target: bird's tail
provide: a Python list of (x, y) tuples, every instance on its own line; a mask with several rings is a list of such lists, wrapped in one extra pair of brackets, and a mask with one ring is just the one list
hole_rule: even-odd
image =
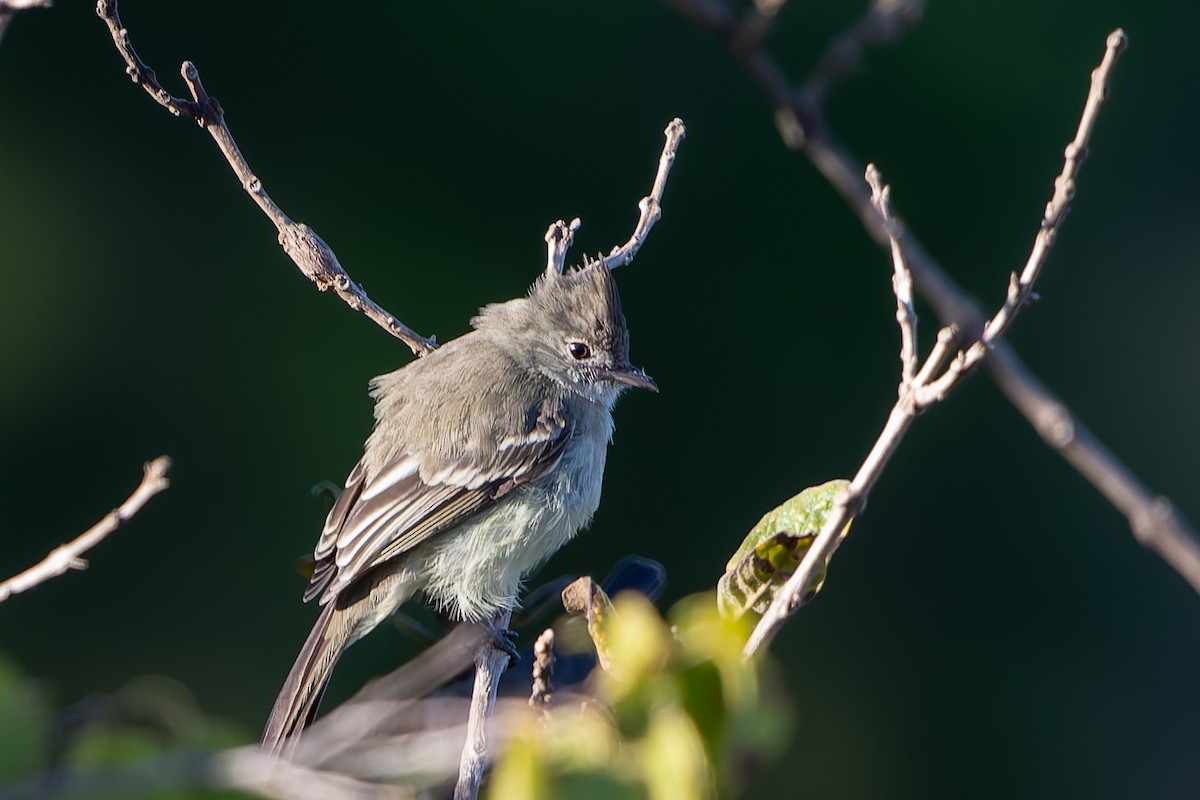
[(335, 601), (325, 606), (303, 646), (278, 696), (266, 725), (261, 742), (261, 748), (275, 755), (285, 755), (290, 749), (290, 740), (313, 720), (333, 670), (341, 654), (351, 644), (355, 628), (355, 606), (339, 609)]

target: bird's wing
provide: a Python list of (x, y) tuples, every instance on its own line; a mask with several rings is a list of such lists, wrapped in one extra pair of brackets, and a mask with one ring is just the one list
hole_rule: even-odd
[(377, 565), (408, 552), (423, 542), (494, 505), (512, 490), (545, 474), (557, 463), (571, 435), (571, 423), (561, 402), (546, 402), (531, 417), (532, 424), (526, 433), (500, 441), (494, 452), (484, 458), (468, 455), (455, 460), (435, 463), (433, 469), (416, 454), (402, 451), (373, 475), (368, 475), (362, 461), (355, 467), (329, 515), (314, 553), (317, 564), (303, 599), (307, 601), (321, 594), (321, 604), (327, 603), (345, 587)]

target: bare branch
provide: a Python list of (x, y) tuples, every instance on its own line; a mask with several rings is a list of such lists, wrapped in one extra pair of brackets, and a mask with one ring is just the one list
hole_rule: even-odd
[(803, 92), (810, 103), (821, 104), (832, 87), (853, 73), (860, 65), (867, 46), (893, 43), (899, 40), (905, 30), (919, 20), (924, 10), (924, 0), (872, 0), (869, 10), (853, 27), (833, 38), (804, 86)]
[[(960, 351), (942, 374), (938, 375), (957, 335), (953, 326), (944, 327), (923, 366), (913, 374), (912, 340), (902, 343), (902, 374), (897, 401), (883, 430), (846, 491), (835, 502), (827, 520), (795, 572), (781, 588), (751, 634), (742, 654), (748, 659), (767, 642), (798, 607), (819, 567), (828, 562), (841, 540), (840, 534), (852, 517), (864, 507), (869, 494), (887, 462), (915, 418), (933, 404), (938, 403), (982, 360), (991, 346), (1004, 334), (1028, 299), (1059, 226), (1065, 218), (1077, 173), (1116, 57), (1125, 44), (1124, 34), (1118, 30), (1108, 37), (1104, 59), (1093, 75), (1092, 82), (1075, 139), (1067, 148), (1064, 168), (1055, 182), (1055, 194), (1048, 206), (1030, 258), (1020, 277), (1013, 276), (1003, 305), (968, 347)], [(902, 339), (915, 338), (916, 321), (909, 292), (907, 260), (890, 207), (890, 193), (873, 164), (866, 168), (866, 180), (872, 189), (872, 201), (886, 229), (894, 265), (893, 286), (896, 296)]]
[(187, 61), (182, 64), (181, 74), (192, 96), (192, 101), (175, 97), (158, 82), (155, 72), (142, 61), (134, 49), (118, 14), (116, 0), (98, 0), (97, 12), (107, 25), (117, 50), (125, 61), (127, 74), (160, 104), (174, 115), (191, 118), (210, 133), (241, 183), (243, 188), (277, 228), (279, 243), (304, 276), (314, 283), (321, 293), (332, 289), (350, 308), (361, 312), (386, 331), (408, 345), (416, 355), (422, 356), (436, 348), (436, 342), (419, 335), (373, 301), (348, 275), (329, 246), (306, 224), (295, 222), (272, 200), (240, 151), (225, 122), (222, 108), (216, 99), (206, 93), (194, 63)]
[[(994, 382), (1044, 439), (1126, 517), (1137, 540), (1157, 553), (1200, 593), (1200, 535), (1168, 499), (1154, 493), (1112, 453), (1028, 367), (1005, 340), (995, 341), (984, 364)], [(838, 143), (817, 101), (820, 92), (794, 90), (774, 60), (761, 49), (742, 56), (731, 49), (775, 106), (780, 135), (788, 147), (802, 150), (859, 218), (866, 230), (882, 248), (890, 248), (888, 229), (858, 177), (862, 173), (854, 156)], [(980, 331), (985, 321), (981, 307), (949, 277), (943, 268), (909, 232), (902, 232), (900, 240), (922, 296), (931, 303), (942, 322), (953, 322), (966, 331)], [(728, 41), (736, 23), (724, 0), (665, 0), (698, 24)]]
[(730, 46), (735, 52), (752, 52), (758, 48), (769, 33), (787, 0), (754, 0), (744, 14), (735, 34), (731, 39)]
[(1154, 551), (1200, 593), (1200, 536), (1169, 498), (1155, 494), (1084, 426), (1053, 392), (1028, 372), (1012, 350), (1002, 341), (993, 347), (984, 365), (992, 378), (1017, 409), (1030, 421), (1046, 443), (1072, 465), (1115, 507), (1127, 518), (1135, 538), (1144, 546)]
[(1089, 142), (1098, 112), (1107, 92), (1108, 81), (1118, 56), (1128, 43), (1125, 33), (1119, 29), (1112, 32), (1106, 40), (1106, 51), (1101, 63), (1092, 73), (1091, 84), (1075, 137), (1065, 148), (1063, 169), (1054, 182), (1054, 194), (1046, 206), (1040, 228), (1025, 266), (1020, 274), (1011, 281), (1006, 301), (994, 317), (986, 324), (977, 354), (968, 354), (977, 360), (983, 356), (983, 349), (991, 339), (1001, 336), (1013, 318), (1031, 299), (1031, 288), (1047, 256), (1068, 213), (1070, 204), (1075, 192), (1075, 180), (1082, 162), (1087, 154)]
[[(509, 663), (509, 655), (492, 641), (488, 641), (480, 649), (476, 657), (475, 677), (468, 720), (467, 735), (460, 760), (458, 780), (454, 792), (454, 800), (473, 800), (477, 797), (487, 759), (488, 746), (487, 725), (493, 714), (500, 677)], [(507, 610), (500, 613), (492, 623), (492, 628), (499, 635), (508, 628), (511, 620), (511, 611)]]
[(41, 562), (0, 584), (0, 603), (6, 600), (11, 596), (29, 590), (72, 569), (81, 570), (88, 566), (82, 555), (98, 544), (133, 517), (151, 497), (166, 489), (170, 485), (166, 475), (171, 465), (170, 459), (164, 455), (144, 465), (143, 480), (125, 502), (105, 516), (101, 521), (70, 542), (56, 548)]
[(873, 164), (869, 164), (866, 171), (866, 178), (872, 190), (872, 201), (884, 220), (888, 230), (894, 269), (893, 290), (897, 300), (896, 318), (901, 332), (901, 344), (900, 357), (902, 368), (901, 393), (911, 384), (916, 376), (916, 365), (917, 319), (912, 297), (912, 275), (904, 258), (899, 240), (898, 225), (892, 215), (890, 205), (890, 188), (883, 186), (880, 174)]
[(651, 229), (661, 216), (661, 203), (667, 178), (674, 162), (679, 144), (685, 137), (686, 131), (683, 122), (678, 118), (674, 118), (664, 131), (666, 139), (653, 186), (650, 193), (639, 202), (639, 220), (629, 240), (623, 245), (615, 247), (604, 259), (609, 268), (614, 269), (632, 262)]
[(0, 0), (0, 39), (2, 39), (6, 29), (13, 16), (17, 12), (34, 8), (48, 8), (52, 6), (51, 0)]
[(562, 274), (564, 269), (566, 254), (573, 242), (575, 233), (579, 230), (581, 223), (578, 218), (574, 218), (569, 225), (562, 220), (558, 220), (550, 226), (545, 235), (545, 240), (547, 244), (547, 273)]

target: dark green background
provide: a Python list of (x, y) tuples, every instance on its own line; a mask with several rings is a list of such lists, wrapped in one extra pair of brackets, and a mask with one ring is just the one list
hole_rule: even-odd
[[(178, 93), (178, 62), (194, 59), (258, 175), (291, 216), (313, 225), (376, 300), (423, 333), (456, 337), (478, 305), (521, 294), (541, 268), (547, 223), (580, 215), (579, 253), (605, 250), (628, 236), (671, 116), (689, 125), (661, 222), (634, 265), (619, 272), (635, 360), (660, 382), (663, 394), (622, 400), (602, 507), (592, 528), (540, 573), (600, 573), (632, 551), (666, 564), (669, 600), (714, 585), (728, 555), (760, 514), (804, 486), (854, 471), (895, 398), (898, 341), (887, 261), (808, 162), (781, 146), (769, 107), (716, 41), (659, 3), (126, 3), (120, 9), (143, 56)], [(94, 553), (91, 569), (7, 602), (0, 611), (0, 644), (64, 704), (152, 672), (190, 685), (205, 708), (256, 732), (313, 618), (291, 560), (313, 546), (324, 512), (307, 487), (348, 473), (371, 423), (366, 381), (409, 360), (407, 349), (299, 278), (206, 134), (166, 114), (130, 83), (90, 2), (66, 1), (15, 20), (0, 50), (0, 573), (14, 573), (92, 522), (135, 485), (142, 461), (163, 452), (176, 459), (172, 489)], [(837, 559), (822, 597), (787, 626), (773, 650), (788, 678), (798, 724), (795, 750), (752, 788), (755, 797), (798, 783), (800, 797), (1196, 797), (1200, 792), (1200, 598), (1157, 558), (1136, 545), (1124, 520), (1039, 440), (982, 375), (914, 426)], [(1198, 371), (1197, 85), (1196, 10), (1167, 2), (936, 2), (899, 47), (871, 52), (866, 70), (835, 92), (830, 115), (849, 147), (884, 170), (900, 214), (957, 279), (992, 308), (1026, 255), (1108, 31), (1121, 24), (1130, 33), (1064, 235), (1012, 340), (1031, 365), (1136, 472), (1197, 520)], [(769, 47), (793, 76), (803, 76), (830, 35), (855, 20), (864, 3), (794, 2), (785, 8)], [(334, 697), (406, 658), (414, 645), (383, 631), (350, 655), (335, 678)]]

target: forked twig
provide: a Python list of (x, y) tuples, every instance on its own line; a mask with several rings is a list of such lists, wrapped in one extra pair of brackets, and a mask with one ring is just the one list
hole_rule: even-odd
[[(607, 256), (601, 257), (610, 270), (631, 263), (653, 227), (661, 217), (661, 202), (667, 179), (675, 160), (679, 144), (686, 137), (686, 128), (680, 118), (674, 118), (663, 132), (666, 138), (650, 193), (639, 201), (639, 219), (628, 241), (622, 245), (615, 246)], [(547, 246), (547, 272), (560, 274), (564, 271), (566, 254), (581, 224), (579, 219), (575, 217), (569, 224), (562, 220), (552, 223), (544, 236)]]
[(329, 246), (307, 224), (294, 222), (270, 197), (242, 154), (226, 124), (221, 105), (204, 90), (197, 67), (190, 61), (183, 62), (181, 74), (192, 96), (192, 100), (175, 97), (158, 82), (155, 72), (142, 61), (134, 49), (118, 14), (116, 0), (98, 0), (97, 12), (107, 25), (117, 50), (125, 61), (127, 75), (162, 106), (176, 116), (191, 118), (210, 133), (246, 191), (278, 230), (278, 241), (304, 276), (314, 283), (320, 292), (332, 290), (351, 308), (364, 314), (387, 332), (404, 342), (419, 357), (436, 349), (436, 341), (418, 334), (372, 300), (348, 275)]
[(847, 522), (864, 507), (869, 493), (911, 423), (925, 410), (942, 400), (980, 362), (1008, 328), (1032, 295), (1032, 289), (1055, 237), (1067, 213), (1081, 159), (1091, 135), (1099, 105), (1103, 100), (1113, 65), (1127, 42), (1121, 30), (1108, 36), (1104, 58), (1095, 71), (1075, 138), (1066, 149), (1063, 169), (1054, 182), (1055, 190), (1046, 208), (1030, 257), (1020, 275), (1011, 275), (1006, 300), (968, 347), (961, 349), (942, 371), (959, 333), (953, 324), (942, 328), (928, 357), (917, 371), (911, 349), (915, 340), (916, 322), (910, 299), (903, 296), (911, 281), (906, 253), (900, 240), (900, 228), (891, 213), (890, 193), (873, 164), (865, 170), (873, 202), (887, 233), (894, 266), (893, 286), (896, 292), (901, 338), (902, 375), (898, 398), (881, 433), (845, 493), (839, 496), (825, 523), (805, 557), (758, 622), (743, 651), (747, 659), (769, 640), (798, 606), (819, 566), (827, 562), (840, 542), (840, 534)]
[[(994, 382), (1045, 441), (1089, 481), (1128, 520), (1137, 541), (1156, 552), (1200, 593), (1200, 535), (1167, 498), (1154, 493), (1111, 452), (1029, 368), (1005, 340), (995, 342), (984, 365)], [(869, 235), (883, 248), (890, 247), (887, 229), (861, 180), (860, 162), (838, 142), (819, 103), (832, 84), (858, 62), (844, 62), (838, 70), (830, 72), (827, 65), (840, 62), (826, 58), (802, 90), (795, 89), (777, 63), (761, 48), (745, 54), (729, 44), (730, 53), (740, 60), (774, 105), (781, 138), (789, 147), (802, 150), (859, 218)], [(980, 331), (984, 321), (983, 309), (954, 281), (911, 233), (903, 232), (899, 237), (916, 278), (918, 291), (930, 302), (943, 323), (956, 322), (963, 331)], [(700, 25), (730, 44), (737, 37), (738, 23), (724, 0), (665, 0)], [(896, 35), (919, 14), (920, 3), (876, 0), (866, 15), (890, 17), (875, 25), (856, 25), (850, 34), (891, 24)], [(859, 36), (858, 45), (844, 50), (859, 59), (870, 40)], [(892, 41), (895, 36), (874, 41)]]
[(98, 523), (73, 540), (54, 549), (47, 557), (37, 564), (0, 584), (0, 602), (39, 585), (70, 570), (81, 570), (88, 567), (83, 555), (132, 518), (149, 499), (170, 486), (166, 476), (172, 463), (168, 457), (162, 456), (145, 464), (142, 481), (132, 494), (117, 508), (110, 512)]
[(547, 273), (562, 274), (565, 267), (566, 254), (573, 242), (575, 234), (579, 229), (581, 225), (579, 218), (573, 218), (569, 224), (562, 220), (558, 220), (550, 226), (545, 235), (545, 240), (547, 244)]

